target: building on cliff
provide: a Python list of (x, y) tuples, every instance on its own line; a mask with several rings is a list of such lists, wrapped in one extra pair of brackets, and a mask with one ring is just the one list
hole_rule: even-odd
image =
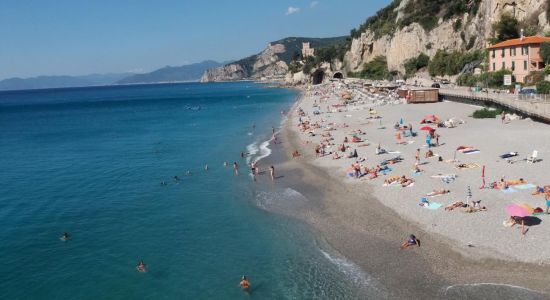
[(488, 47), (489, 53), (489, 71), (493, 72), (501, 70), (510, 70), (515, 78), (516, 82), (523, 83), (525, 82), (525, 77), (534, 71), (539, 71), (545, 68), (545, 63), (540, 54), (540, 49), (541, 43), (550, 42), (550, 38), (539, 36), (534, 36), (524, 37), (523, 35), (519, 38), (504, 41)]
[(309, 42), (306, 42), (302, 43), (302, 54), (303, 58), (305, 58), (309, 57), (314, 56), (314, 48), (311, 48)]

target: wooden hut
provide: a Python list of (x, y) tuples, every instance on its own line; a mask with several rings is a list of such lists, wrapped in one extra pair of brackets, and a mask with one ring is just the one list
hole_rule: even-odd
[[(406, 94), (405, 98), (407, 99), (407, 103), (433, 103), (438, 102), (438, 88), (410, 88), (406, 90)], [(401, 93), (397, 93), (400, 95), (403, 94), (403, 90), (400, 90)]]

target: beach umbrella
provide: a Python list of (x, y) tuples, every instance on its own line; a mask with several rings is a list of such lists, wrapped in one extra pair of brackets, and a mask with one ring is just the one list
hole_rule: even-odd
[(422, 131), (432, 131), (433, 129), (432, 127), (428, 126), (424, 126), (419, 129)]
[(508, 215), (512, 217), (518, 217), (522, 218), (522, 235), (525, 234), (524, 227), (524, 217), (530, 216), (533, 212), (534, 211), (529, 205), (525, 204), (509, 204), (511, 205), (507, 205), (505, 209)]

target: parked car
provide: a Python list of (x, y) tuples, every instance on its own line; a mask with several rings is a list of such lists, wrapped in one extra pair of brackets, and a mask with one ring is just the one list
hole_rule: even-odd
[(441, 88), (440, 84), (438, 83), (434, 83), (430, 86), (433, 88)]
[(449, 84), (450, 82), (450, 81), (446, 79), (443, 79), (439, 82), (442, 84)]
[(521, 89), (523, 90), (519, 91), (519, 94), (525, 95), (529, 95), (536, 94), (536, 90), (531, 88), (527, 88), (525, 89)]

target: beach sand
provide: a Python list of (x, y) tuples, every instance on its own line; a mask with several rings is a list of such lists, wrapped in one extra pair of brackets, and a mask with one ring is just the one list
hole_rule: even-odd
[[(375, 107), (386, 129), (380, 129), (380, 120), (367, 120), (369, 113), (365, 106), (354, 106), (335, 113), (324, 113), (327, 102), (322, 103), (320, 115), (313, 116), (313, 102), (321, 100), (319, 96), (303, 96), (297, 103), (284, 126), (280, 136), (282, 151), (287, 154), (297, 149), (301, 154), (300, 158), (286, 160), (277, 166), (277, 171), (286, 174), (277, 185), (284, 184), (302, 192), (311, 202), (288, 213), (312, 225), (332, 248), (357, 264), (391, 291), (392, 297), (403, 298), (445, 298), (446, 287), (464, 284), (491, 283), (515, 285), (550, 293), (548, 274), (550, 259), (550, 240), (545, 238), (550, 232), (550, 226), (546, 225), (547, 215), (538, 216), (542, 223), (529, 227), (527, 234), (522, 236), (520, 226), (504, 227), (503, 222), (507, 217), (504, 209), (507, 204), (521, 202), (544, 208), (544, 197), (531, 195), (531, 189), (508, 193), (493, 189), (481, 189), (481, 166), (486, 165), (487, 184), (504, 176), (509, 180), (523, 178), (529, 183), (545, 185), (550, 182), (550, 177), (546, 173), (550, 165), (550, 133), (546, 125), (527, 120), (518, 120), (503, 124), (497, 119), (476, 120), (468, 116), (478, 107), (451, 102), (417, 105), (396, 105)], [(367, 134), (358, 136), (368, 141), (357, 144), (347, 143), (352, 149), (356, 149), (360, 158), (367, 158), (362, 164), (373, 167), (396, 154), (375, 155), (375, 148), (378, 143), (387, 150), (399, 151), (405, 161), (391, 166), (393, 170), (389, 175), (404, 175), (415, 180), (414, 187), (383, 187), (384, 176), (372, 180), (349, 178), (345, 171), (356, 160), (345, 158), (334, 160), (330, 156), (315, 157), (314, 147), (321, 139), (322, 129), (315, 129), (316, 137), (299, 132), (296, 110), (299, 106), (312, 122), (332, 123), (337, 130), (330, 131), (336, 145), (331, 147), (332, 151), (354, 130), (360, 129)], [(434, 153), (441, 155), (445, 160), (453, 159), (457, 147), (462, 145), (473, 146), (481, 151), (474, 154), (457, 153), (456, 158), (462, 163), (476, 163), (480, 168), (456, 170), (453, 163), (438, 162), (436, 158), (424, 159), (424, 132), (419, 131), (419, 121), (427, 114), (434, 114), (444, 119), (455, 117), (466, 121), (455, 128), (438, 129), (441, 146), (433, 148)], [(462, 208), (446, 212), (443, 207), (455, 201), (466, 201), (467, 185), (471, 186), (474, 201), (481, 200), (481, 205), (488, 207), (486, 212), (465, 213)], [(396, 145), (393, 124), (403, 118), (405, 124), (411, 123), (418, 136), (410, 139), (414, 143), (406, 145)], [(523, 162), (510, 164), (499, 158), (500, 154), (512, 151), (520, 152), (519, 158), (528, 157), (535, 148), (543, 160), (534, 164)], [(443, 188), (451, 190), (451, 194), (428, 199), (443, 204), (441, 208), (434, 210), (427, 209), (418, 205), (427, 192)], [(422, 247), (402, 250), (398, 246), (412, 232), (422, 241)], [(411, 176), (417, 148), (421, 149), (421, 175)], [(457, 179), (448, 184), (430, 176), (437, 174), (458, 174)], [(338, 96), (327, 100), (329, 105), (339, 102)], [(345, 122), (349, 127), (337, 128)], [(367, 147), (356, 147), (367, 142)]]

